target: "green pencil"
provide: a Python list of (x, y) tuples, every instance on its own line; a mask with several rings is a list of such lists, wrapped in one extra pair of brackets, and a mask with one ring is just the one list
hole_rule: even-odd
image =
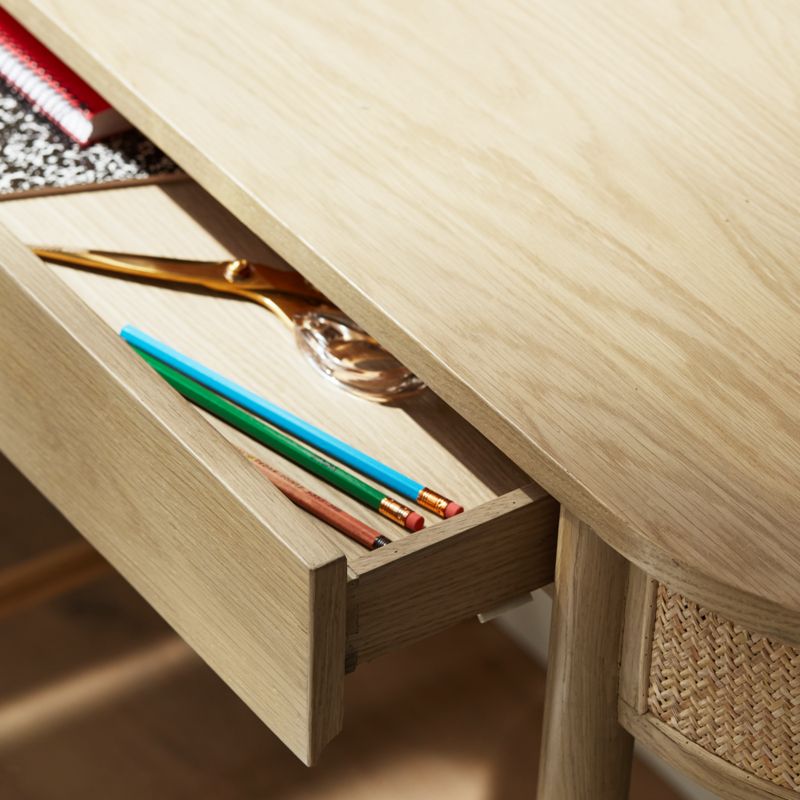
[(350, 473), (318, 455), (288, 436), (262, 422), (192, 379), (137, 348), (132, 348), (181, 394), (192, 402), (337, 488), (394, 522), (413, 532), (420, 530), (425, 523), (421, 515), (396, 501)]

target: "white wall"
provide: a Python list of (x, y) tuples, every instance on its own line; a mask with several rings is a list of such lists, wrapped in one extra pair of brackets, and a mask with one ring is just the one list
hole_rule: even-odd
[[(496, 622), (538, 661), (542, 664), (546, 664), (552, 599), (543, 591), (536, 591), (533, 601), (505, 613)], [(687, 800), (716, 800), (716, 796), (691, 781), (654, 755), (637, 746), (637, 755), (645, 761)]]

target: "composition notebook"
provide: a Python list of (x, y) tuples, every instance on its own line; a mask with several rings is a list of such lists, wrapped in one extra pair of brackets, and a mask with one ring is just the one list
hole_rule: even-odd
[(131, 130), (94, 144), (83, 147), (65, 136), (46, 119), (35, 112), (31, 106), (0, 82), (0, 200), (32, 194), (43, 194), (182, 179), (186, 177), (179, 167), (137, 130)]
[(0, 198), (30, 194), (52, 193), (134, 183), (172, 180), (185, 177), (175, 163), (136, 130), (99, 95), (2, 9), (0, 9)]

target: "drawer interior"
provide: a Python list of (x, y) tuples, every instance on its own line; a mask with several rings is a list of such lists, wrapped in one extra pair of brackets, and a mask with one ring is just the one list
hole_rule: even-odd
[[(352, 396), (320, 376), (298, 351), (290, 332), (272, 313), (247, 301), (113, 277), (66, 267), (50, 266), (115, 332), (129, 322), (304, 418), (471, 509), (530, 483), (529, 479), (480, 434), (430, 391), (394, 406), (381, 405)], [(166, 187), (148, 186), (0, 202), (0, 221), (25, 243), (80, 248), (84, 247), (209, 260), (240, 257), (274, 263), (280, 259), (197, 185), (190, 181)], [(298, 480), (370, 524), (393, 541), (408, 536), (403, 529), (367, 509), (213, 417), (205, 415), (227, 438)], [(323, 533), (350, 561), (375, 556), (330, 528)], [(428, 527), (442, 522), (423, 511)]]
[[(319, 375), (297, 349), (292, 335), (277, 318), (255, 303), (47, 264), (41, 268), (56, 276), (105, 323), (107, 334), (131, 323), (463, 505), (467, 511), (445, 522), (424, 511), (426, 529), (411, 535), (207, 414), (209, 424), (182, 441), (183, 449), (213, 456), (202, 466), (214, 472), (213, 452), (226, 463), (232, 456), (211, 446), (218, 434), (283, 471), (382, 532), (392, 543), (371, 553), (325, 525), (309, 523), (301, 513), (279, 518), (269, 531), (279, 546), (299, 555), (298, 573), (287, 577), (287, 596), (299, 595), (299, 608), (283, 601), (279, 585), (267, 585), (265, 601), (294, 632), (274, 635), (296, 649), (286, 661), (286, 691), (299, 694), (294, 705), (279, 697), (269, 674), (253, 678), (258, 647), (282, 669), (283, 659), (262, 629), (231, 630), (253, 607), (246, 589), (263, 583), (258, 564), (235, 563), (238, 557), (270, 560), (264, 567), (280, 573), (280, 563), (260, 549), (257, 526), (240, 554), (223, 550), (223, 543), (202, 542), (227, 562), (221, 572), (240, 583), (240, 597), (228, 601), (208, 563), (190, 563), (188, 588), (161, 590), (165, 579), (184, 567), (185, 548), (192, 546), (191, 534), (164, 546), (164, 563), (143, 576), (140, 564), (127, 563), (160, 546), (157, 531), (148, 542), (136, 542), (129, 556), (126, 543), (91, 541), (303, 759), (311, 761), (338, 727), (344, 670), (549, 582), (553, 569), (557, 510), (555, 502), (431, 391), (394, 405), (380, 405), (348, 394)], [(0, 201), (0, 222), (22, 243), (55, 247), (100, 249), (202, 260), (236, 257), (271, 263), (281, 262), (275, 253), (193, 182)], [(228, 622), (213, 620), (196, 633), (196, 598), (211, 589), (223, 596), (203, 600)], [(344, 598), (343, 647), (338, 646), (340, 624), (324, 598)], [(345, 561), (346, 588), (340, 596), (335, 571), (326, 570), (337, 558)], [(299, 730), (295, 714), (308, 714), (307, 730)], [(229, 650), (231, 641), (243, 648), (237, 659)], [(220, 633), (231, 637), (227, 651), (219, 642)], [(180, 405), (184, 415), (204, 414)], [(244, 651), (253, 663), (241, 669)], [(265, 497), (275, 490), (263, 480)], [(275, 705), (287, 705), (276, 718)], [(298, 678), (298, 663), (307, 673)]]

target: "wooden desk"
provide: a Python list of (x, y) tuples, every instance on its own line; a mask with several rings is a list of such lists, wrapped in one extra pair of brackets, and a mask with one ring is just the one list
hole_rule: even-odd
[(800, 35), (800, 17), (790, 2), (702, 3), (577, 2), (411, 3), (241, 3), (228, 10), (218, 3), (85, 0), (79, 16), (67, 0), (9, 0), (8, 8), (94, 84), (225, 206), (417, 371), (447, 402), (624, 557), (692, 597), (759, 631), (800, 643), (800, 514), (796, 485), (800, 465), (797, 318), (800, 166), (796, 101), (800, 71), (791, 43)]
[(695, 11), (678, 4), (503, 2), (461, 8), (459, 3), (246, 3), (229, 12), (216, 3), (86, 1), (79, 16), (67, 0), (11, 0), (8, 7), (74, 65), (242, 220), (391, 347), (457, 409), (620, 552), (718, 608), (741, 617), (746, 593), (753, 623), (771, 631), (775, 605), (800, 617), (800, 511), (795, 492), (800, 459), (795, 259), (800, 250), (798, 120), (785, 113), (797, 89), (797, 65), (782, 44), (800, 33), (800, 21), (789, 3), (706, 3)]

